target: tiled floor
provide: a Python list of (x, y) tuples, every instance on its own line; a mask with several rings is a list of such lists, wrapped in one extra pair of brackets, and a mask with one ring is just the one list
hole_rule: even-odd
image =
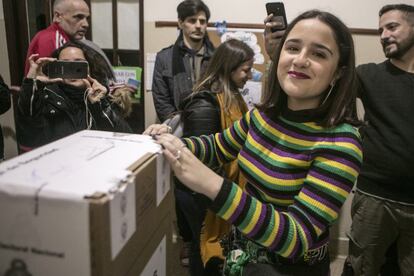
[[(188, 269), (181, 266), (179, 262), (179, 254), (181, 246), (181, 240), (178, 239), (176, 243), (173, 244), (173, 253), (171, 257), (172, 259), (173, 257), (173, 274), (170, 276), (186, 276), (190, 275)], [(331, 276), (340, 276), (342, 272), (343, 265), (345, 258), (346, 257), (337, 257), (337, 258), (331, 261)]]

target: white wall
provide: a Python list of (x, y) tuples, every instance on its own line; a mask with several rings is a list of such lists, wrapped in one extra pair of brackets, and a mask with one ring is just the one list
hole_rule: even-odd
[[(9, 111), (4, 114), (0, 115), (0, 125), (2, 126), (4, 138), (5, 148), (5, 158), (8, 159), (17, 155), (17, 149), (15, 137), (15, 131), (14, 122), (13, 111), (12, 107)], [(9, 61), (8, 57), (6, 36), (5, 27), (3, 5), (4, 0), (0, 0), (0, 37), (3, 39), (0, 39), (0, 73), (3, 77), (6, 84), (10, 84), (10, 80)]]
[[(364, 1), (356, 0), (290, 0), (284, 2), (288, 20), (290, 20), (302, 12), (309, 9), (321, 9), (329, 11), (339, 16), (349, 27), (356, 28), (377, 28), (377, 18), (378, 10), (384, 5), (398, 2), (413, 3), (414, 5), (414, 0), (366, 0)], [(265, 14), (265, 3), (273, 1), (265, 0), (205, 0), (204, 2), (208, 5), (212, 14), (211, 21), (220, 21), (225, 20), (229, 22), (256, 23), (262, 22)], [(145, 1), (145, 17), (145, 21), (170, 20), (176, 20), (176, 7), (181, 0), (153, 0), (149, 1)]]

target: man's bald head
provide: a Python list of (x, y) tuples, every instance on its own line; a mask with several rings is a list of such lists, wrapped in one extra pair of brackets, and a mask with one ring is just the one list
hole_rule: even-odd
[(78, 2), (82, 2), (86, 4), (87, 3), (83, 0), (55, 0), (53, 6), (53, 12), (58, 11), (62, 12), (66, 10), (67, 10), (71, 3)]
[(89, 8), (84, 0), (55, 0), (53, 7), (54, 16), (53, 21), (57, 23), (65, 32), (70, 38), (74, 40), (78, 40), (83, 39), (89, 26), (88, 19), (90, 15)]

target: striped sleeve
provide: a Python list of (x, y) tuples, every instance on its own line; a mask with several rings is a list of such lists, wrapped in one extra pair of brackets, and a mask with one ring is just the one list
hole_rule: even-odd
[(359, 134), (355, 131), (346, 137), (341, 137), (335, 142), (325, 148), (318, 149), (311, 160), (311, 165), (305, 178), (302, 188), (294, 198), (293, 204), (289, 205), (286, 211), (277, 210), (272, 204), (262, 202), (245, 192), (236, 184), (225, 181), (211, 208), (221, 217), (236, 226), (244, 235), (284, 257), (289, 258), (297, 258), (301, 256), (309, 249), (317, 247), (321, 236), (327, 233), (328, 227), (338, 218), (338, 214), (354, 183), (359, 173), (362, 162), (362, 154)]
[(250, 117), (250, 112), (248, 112), (238, 121), (237, 121), (229, 128), (220, 133), (209, 135), (204, 135), (197, 137), (183, 138), (183, 141), (193, 154), (205, 164), (210, 167), (214, 167), (224, 163), (226, 163), (236, 159), (239, 152), (243, 145), (247, 135)]

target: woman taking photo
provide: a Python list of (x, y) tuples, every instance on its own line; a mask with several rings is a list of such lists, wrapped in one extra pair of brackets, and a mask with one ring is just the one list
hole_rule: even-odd
[[(210, 207), (217, 215), (234, 225), (241, 234), (239, 240), (231, 245), (231, 251), (227, 259), (226, 273), (233, 275), (329, 275), (329, 258), (327, 251), (329, 236), (329, 226), (336, 221), (341, 207), (349, 193), (359, 172), (362, 160), (360, 137), (356, 127), (357, 121), (355, 106), (356, 92), (355, 58), (352, 37), (346, 26), (337, 18), (330, 13), (313, 10), (302, 14), (292, 21), (282, 38), (273, 58), (274, 63), (269, 73), (268, 85), (263, 95), (261, 104), (223, 132), (213, 135), (180, 139), (168, 134), (155, 137), (164, 149), (164, 153), (176, 175), (183, 184), (198, 193), (204, 194), (213, 201)], [(244, 189), (210, 170), (203, 162), (209, 166), (223, 163), (237, 159), (240, 170), (247, 181)]]
[[(30, 68), (26, 77), (23, 82), (18, 102), (17, 119), (17, 128), (19, 140), (20, 151), (27, 151), (33, 148), (41, 146), (84, 129), (89, 129), (120, 132), (132, 132), (128, 124), (117, 111), (111, 107), (111, 103), (107, 95), (109, 90), (102, 84), (103, 80), (96, 74), (98, 65), (83, 44), (76, 42), (68, 42), (53, 53), (53, 58), (45, 57), (39, 59), (35, 53), (28, 58)], [(86, 79), (72, 79), (50, 78), (43, 72), (48, 63), (56, 60), (71, 61), (87, 61), (90, 74)]]

